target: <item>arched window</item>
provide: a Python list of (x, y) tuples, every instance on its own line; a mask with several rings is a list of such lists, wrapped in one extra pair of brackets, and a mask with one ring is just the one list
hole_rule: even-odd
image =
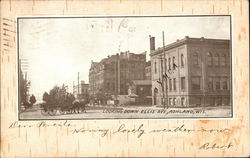
[(221, 57), (220, 62), (221, 66), (225, 66), (226, 64), (226, 58), (225, 54), (222, 54)]
[(219, 57), (217, 53), (214, 55), (213, 64), (216, 66), (220, 65), (219, 64)]
[(195, 53), (193, 53), (193, 65), (198, 65), (198, 55), (195, 51)]
[(207, 53), (207, 64), (208, 66), (212, 66), (212, 55), (209, 51), (209, 53)]

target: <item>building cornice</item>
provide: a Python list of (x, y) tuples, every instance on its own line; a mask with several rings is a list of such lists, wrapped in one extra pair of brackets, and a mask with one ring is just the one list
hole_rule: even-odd
[[(180, 46), (183, 45), (191, 43), (193, 44), (197, 43), (198, 44), (211, 44), (216, 45), (225, 44), (229, 44), (230, 40), (222, 39), (207, 39), (203, 37), (199, 38), (191, 38), (187, 36), (184, 39), (178, 40), (177, 41), (167, 45), (164, 48), (164, 50), (167, 51)], [(151, 51), (150, 56), (152, 57), (156, 55), (161, 54), (163, 51), (163, 47), (161, 47), (153, 51)]]

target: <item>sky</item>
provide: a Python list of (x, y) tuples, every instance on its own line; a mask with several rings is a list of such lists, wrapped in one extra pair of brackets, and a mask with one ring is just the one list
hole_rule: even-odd
[(69, 92), (73, 92), (73, 82), (77, 84), (77, 73), (80, 72), (80, 79), (88, 83), (88, 75), (90, 66), (92, 61), (98, 62), (102, 59), (114, 54), (125, 51), (129, 51), (135, 53), (141, 53), (147, 51), (147, 61), (150, 60), (149, 51), (149, 35), (154, 36), (156, 41), (156, 49), (162, 46), (162, 31), (164, 31), (166, 45), (176, 41), (178, 39), (182, 39), (186, 36), (200, 38), (200, 37), (222, 39), (230, 39), (230, 16), (193, 16), (191, 17), (132, 17), (122, 18), (118, 17), (104, 18), (89, 17), (65, 18), (45, 18), (19, 19), (19, 55), (20, 59), (28, 59), (28, 68), (23, 70), (27, 73), (28, 79), (31, 83), (30, 94), (35, 94), (39, 99), (46, 90), (48, 92), (53, 86), (65, 84), (69, 86)]

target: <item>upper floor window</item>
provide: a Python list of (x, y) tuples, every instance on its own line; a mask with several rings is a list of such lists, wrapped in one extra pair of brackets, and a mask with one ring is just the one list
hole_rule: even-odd
[(185, 55), (181, 54), (181, 67), (184, 67), (184, 56)]
[(163, 69), (163, 59), (161, 57), (161, 71), (160, 69), (161, 73)]
[(175, 69), (175, 64), (176, 66), (175, 61), (175, 57), (174, 56), (172, 57), (173, 69)]
[(176, 78), (174, 78), (173, 81), (173, 90), (176, 91)]
[(222, 54), (221, 57), (220, 62), (221, 66), (225, 66), (226, 64), (226, 58), (225, 54)]
[(195, 90), (200, 90), (200, 77), (192, 77), (192, 89)]
[(181, 77), (181, 90), (185, 90), (185, 77)]
[(167, 94), (168, 88), (168, 84), (167, 79), (165, 83), (166, 92)]
[(169, 91), (172, 91), (172, 79), (169, 79)]
[(165, 71), (167, 70), (167, 59), (165, 57), (165, 66), (166, 70)]
[(208, 90), (213, 90), (213, 78), (212, 77), (208, 77), (208, 83), (207, 81)]
[(171, 69), (171, 58), (169, 58), (168, 61), (168, 67), (170, 71)]
[(212, 55), (209, 51), (209, 53), (207, 53), (207, 64), (208, 66), (212, 66)]
[(227, 81), (227, 77), (225, 77), (222, 82), (222, 88), (223, 90), (227, 90), (228, 88)]
[(156, 61), (154, 66), (155, 68), (155, 73), (157, 73), (157, 62)]
[(198, 55), (195, 51), (195, 53), (193, 53), (193, 65), (198, 65)]
[(216, 66), (220, 65), (219, 64), (219, 57), (217, 53), (214, 55), (213, 64)]
[(220, 79), (219, 78), (215, 78), (214, 80), (215, 84), (215, 88), (216, 90), (220, 90)]

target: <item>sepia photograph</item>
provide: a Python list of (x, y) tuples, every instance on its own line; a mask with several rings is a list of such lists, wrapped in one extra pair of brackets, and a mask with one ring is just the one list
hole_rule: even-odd
[(188, 16), (91, 16), (27, 17), (17, 17), (18, 83), (18, 120), (55, 120), (66, 119), (70, 120), (93, 119), (159, 119), (220, 118), (233, 118), (232, 81), (232, 68), (231, 15), (192, 15)]

